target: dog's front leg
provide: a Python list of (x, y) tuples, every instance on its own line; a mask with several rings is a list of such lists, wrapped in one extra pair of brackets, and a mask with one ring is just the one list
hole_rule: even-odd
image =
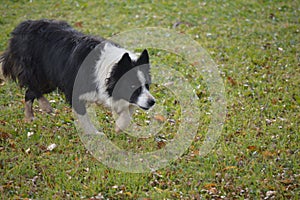
[(122, 111), (119, 115), (117, 120), (116, 121), (115, 130), (117, 133), (125, 129), (129, 126), (131, 119), (132, 114), (134, 110), (134, 106), (129, 106), (129, 108)]

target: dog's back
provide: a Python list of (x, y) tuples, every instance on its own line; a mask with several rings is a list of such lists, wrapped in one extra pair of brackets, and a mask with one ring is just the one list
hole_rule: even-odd
[(84, 59), (92, 49), (102, 41), (102, 39), (89, 36), (87, 36), (75, 30), (65, 22), (52, 20), (39, 20), (35, 21), (29, 20), (23, 22), (16, 27), (12, 33), (12, 37), (9, 44), (7, 51), (1, 56), (2, 68), (4, 76), (18, 82), (21, 87), (25, 86), (41, 92), (42, 93), (49, 93), (57, 87), (64, 91), (66, 86), (71, 85), (75, 78), (77, 71)]
[[(48, 30), (52, 27), (49, 27), (50, 21), (46, 20), (33, 21), (29, 20), (21, 23), (17, 26), (11, 34), (12, 38), (10, 39), (9, 46), (6, 52), (1, 56), (3, 74), (5, 77), (13, 79), (14, 81), (18, 80), (21, 87), (22, 86), (28, 86), (29, 79), (33, 79), (34, 76), (39, 76), (36, 73), (43, 71), (39, 67), (43, 66), (36, 66), (39, 64), (37, 57), (41, 57), (45, 48), (50, 41), (51, 38), (47, 36), (53, 32)], [(57, 26), (56, 29), (68, 28), (69, 27), (66, 23), (60, 22), (55, 23), (51, 22), (51, 24), (55, 24)]]

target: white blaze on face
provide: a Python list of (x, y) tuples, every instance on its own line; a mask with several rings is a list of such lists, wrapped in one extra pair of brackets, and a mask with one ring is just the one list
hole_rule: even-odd
[(154, 97), (153, 97), (145, 86), (146, 80), (145, 76), (144, 75), (141, 71), (138, 71), (137, 76), (138, 74), (138, 78), (141, 83), (142, 90), (137, 100), (136, 104), (140, 107), (148, 109), (153, 105), (149, 105), (149, 102), (154, 101), (155, 101)]

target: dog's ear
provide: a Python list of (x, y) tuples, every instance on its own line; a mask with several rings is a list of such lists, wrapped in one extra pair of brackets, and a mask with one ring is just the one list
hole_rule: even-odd
[(124, 53), (122, 57), (113, 67), (110, 73), (110, 74), (109, 78), (106, 79), (107, 91), (110, 96), (111, 96), (115, 86), (118, 81), (124, 74), (132, 69), (132, 65), (133, 67), (132, 61), (128, 53)]
[(117, 80), (132, 68), (132, 61), (128, 53), (124, 53), (122, 57), (118, 62), (112, 69), (111, 73), (111, 77), (116, 79)]
[(118, 63), (118, 64), (123, 66), (130, 67), (132, 65), (132, 61), (128, 53), (124, 53), (124, 54)]
[(120, 77), (127, 72), (132, 69), (133, 63), (132, 65), (132, 61), (128, 53), (124, 53), (122, 57), (119, 61), (117, 65), (114, 67), (113, 72), (114, 70), (117, 74), (118, 73), (117, 77), (120, 76)]
[(140, 65), (149, 64), (149, 55), (147, 50), (145, 49), (141, 54), (137, 61), (137, 65)]

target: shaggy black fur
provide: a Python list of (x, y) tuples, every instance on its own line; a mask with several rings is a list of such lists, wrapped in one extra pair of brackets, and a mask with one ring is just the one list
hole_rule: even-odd
[(3, 71), (3, 75), (19, 82), (19, 86), (28, 88), (25, 95), (25, 101), (33, 100), (42, 96), (43, 94), (48, 93), (58, 88), (64, 93), (68, 102), (72, 105), (72, 94), (74, 82), (78, 71), (82, 63), (88, 54), (98, 45), (104, 42), (104, 39), (85, 35), (75, 30), (65, 22), (52, 20), (41, 20), (33, 21), (29, 20), (23, 22), (16, 27), (12, 33), (12, 37), (7, 50), (1, 57)]

